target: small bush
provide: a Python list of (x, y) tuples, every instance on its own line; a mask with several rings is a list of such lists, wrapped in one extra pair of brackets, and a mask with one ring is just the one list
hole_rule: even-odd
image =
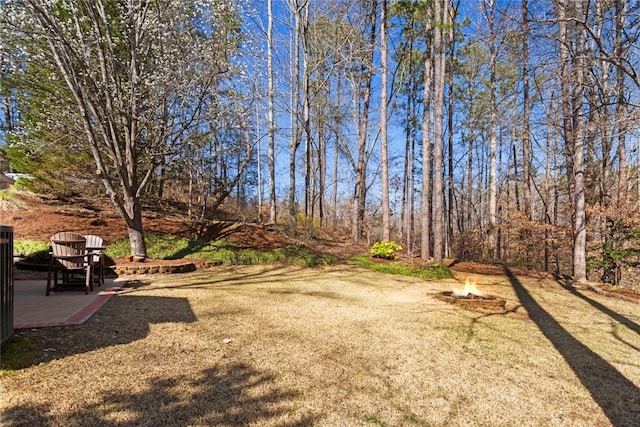
[(49, 263), (49, 244), (46, 242), (34, 240), (16, 240), (14, 243), (14, 252), (23, 256), (28, 262), (37, 263)]
[(392, 260), (397, 258), (396, 252), (401, 251), (403, 247), (392, 241), (382, 241), (374, 243), (371, 249), (371, 253), (373, 257), (381, 258), (385, 259)]

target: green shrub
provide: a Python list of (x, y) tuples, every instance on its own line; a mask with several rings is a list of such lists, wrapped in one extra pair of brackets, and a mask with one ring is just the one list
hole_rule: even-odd
[(381, 241), (374, 243), (371, 249), (371, 253), (373, 257), (381, 258), (390, 260), (397, 259), (396, 252), (401, 251), (403, 247), (392, 241)]
[(23, 256), (28, 262), (37, 263), (49, 263), (49, 243), (36, 240), (28, 240), (18, 240), (14, 241), (14, 252)]

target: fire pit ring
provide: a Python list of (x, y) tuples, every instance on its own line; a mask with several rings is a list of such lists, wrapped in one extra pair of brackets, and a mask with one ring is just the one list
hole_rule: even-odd
[(506, 304), (506, 299), (493, 295), (481, 295), (469, 294), (462, 296), (456, 295), (454, 292), (448, 291), (437, 293), (436, 296), (437, 299), (456, 305), (469, 310), (495, 311), (502, 312)]

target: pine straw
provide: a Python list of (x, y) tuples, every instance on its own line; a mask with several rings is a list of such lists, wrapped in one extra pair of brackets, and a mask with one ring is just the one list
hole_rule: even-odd
[(137, 287), (113, 298), (83, 326), (26, 331), (27, 339), (38, 340), (54, 358), (3, 377), (0, 403), (4, 426), (227, 426), (238, 425), (283, 426), (437, 425), (450, 426), (618, 426), (633, 425), (640, 417), (640, 311), (638, 305), (584, 291), (571, 291), (550, 280), (499, 276), (471, 276), (481, 290), (507, 298), (507, 313), (493, 314), (467, 311), (436, 299), (434, 294), (460, 284), (455, 280), (435, 282), (376, 273), (345, 265), (312, 269), (278, 266), (222, 267), (181, 275), (145, 278)]

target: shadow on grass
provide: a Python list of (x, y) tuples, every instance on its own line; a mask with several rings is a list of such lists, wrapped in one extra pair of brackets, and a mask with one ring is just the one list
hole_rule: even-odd
[(640, 389), (605, 360), (574, 337), (566, 330), (546, 311), (536, 301), (509, 269), (505, 265), (504, 270), (520, 301), (540, 330), (562, 356), (609, 420), (614, 427), (628, 427), (637, 426), (640, 419)]
[(124, 294), (113, 297), (106, 303), (83, 324), (58, 327), (47, 327), (35, 329), (24, 329), (19, 333), (29, 342), (37, 343), (38, 347), (56, 349), (53, 351), (39, 352), (40, 356), (23, 363), (12, 365), (10, 361), (4, 360), (12, 369), (21, 369), (54, 359), (58, 359), (116, 345), (131, 343), (145, 338), (149, 334), (151, 324), (170, 323), (191, 323), (197, 320), (188, 299), (178, 297), (139, 296)]
[(114, 298), (106, 304), (86, 323), (90, 329), (98, 328), (104, 333), (97, 337), (93, 336), (87, 343), (87, 348), (82, 348), (82, 351), (88, 351), (112, 345), (130, 343), (144, 338), (149, 334), (151, 324), (172, 323), (191, 323), (197, 320), (195, 315), (187, 298), (177, 297), (139, 296), (123, 294)]
[(196, 239), (196, 240), (190, 238), (186, 247), (177, 251), (166, 258), (175, 260), (178, 259), (182, 259), (196, 253), (200, 252), (211, 243), (203, 240)]
[[(204, 270), (194, 272), (189, 275), (181, 275), (171, 284), (159, 286), (163, 289), (209, 289), (214, 288), (218, 289), (231, 288), (236, 288), (248, 285), (257, 284), (268, 284), (274, 282), (278, 283), (289, 277), (294, 277), (299, 278), (301, 272), (307, 272), (310, 276), (316, 274), (314, 270), (306, 267), (293, 265), (281, 264), (274, 264), (270, 265), (263, 265), (261, 269), (247, 273), (243, 266), (225, 266), (223, 274), (219, 274), (222, 269)], [(232, 275), (228, 271), (233, 271)]]
[(100, 395), (96, 403), (81, 406), (73, 405), (74, 411), (52, 416), (46, 403), (38, 405), (27, 404), (6, 408), (3, 415), (3, 426), (11, 427), (56, 425), (103, 426), (110, 427), (125, 426), (250, 425), (259, 425), (269, 421), (278, 420), (278, 425), (292, 427), (314, 424), (311, 416), (295, 419), (287, 415), (286, 402), (296, 397), (297, 392), (279, 389), (272, 386), (274, 375), (258, 371), (244, 364), (238, 363), (223, 367), (213, 367), (202, 371), (197, 378), (184, 376), (156, 378), (151, 379), (144, 390), (135, 393), (125, 389), (108, 390)]
[(579, 292), (571, 285), (565, 282), (559, 282), (560, 285), (572, 294), (586, 302), (599, 311), (605, 314), (614, 320), (625, 326), (629, 329), (640, 335), (640, 325), (632, 320), (612, 310), (600, 303)]

